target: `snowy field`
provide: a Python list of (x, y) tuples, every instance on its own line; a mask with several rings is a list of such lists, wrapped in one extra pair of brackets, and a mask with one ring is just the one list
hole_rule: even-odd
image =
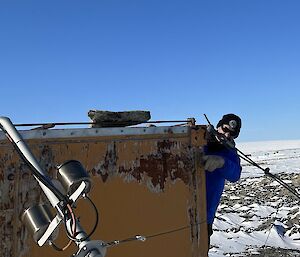
[[(299, 221), (300, 215), (299, 200), (284, 188), (277, 182), (265, 176), (263, 171), (242, 161), (242, 177), (239, 182), (226, 184), (225, 190), (216, 217), (214, 225), (214, 233), (211, 240), (211, 248), (209, 254), (210, 257), (232, 256), (236, 257), (241, 256), (300, 256), (300, 225)], [(270, 172), (276, 174), (287, 183), (297, 190), (300, 186), (300, 140), (298, 141), (274, 141), (243, 143), (236, 144), (239, 149), (264, 168), (270, 167)]]

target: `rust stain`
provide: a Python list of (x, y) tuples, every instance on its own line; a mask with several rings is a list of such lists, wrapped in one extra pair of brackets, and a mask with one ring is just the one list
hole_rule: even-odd
[(0, 247), (1, 256), (5, 257), (12, 256), (13, 256), (13, 252), (12, 243), (14, 241), (13, 234), (13, 221), (12, 223), (13, 217), (13, 212), (5, 212), (0, 214), (0, 228), (1, 230), (0, 239), (1, 240), (0, 245), (1, 249)]
[[(149, 178), (151, 183), (147, 185), (151, 189), (155, 189), (159, 191), (163, 191), (167, 180), (175, 181), (177, 179), (181, 179), (185, 184), (189, 184), (190, 179), (190, 173), (192, 168), (190, 156), (189, 149), (183, 149), (187, 147), (175, 141), (165, 140), (157, 143), (157, 151), (153, 153), (146, 156), (140, 157), (138, 162), (135, 163), (138, 164), (127, 169), (123, 167), (119, 167), (119, 173), (122, 174), (123, 173), (127, 175), (130, 174), (136, 181), (141, 182), (145, 177)], [(182, 152), (173, 153), (180, 148)]]
[(181, 142), (173, 140), (166, 140), (145, 142), (118, 142), (114, 141), (106, 145), (106, 150), (100, 158), (98, 157), (98, 161), (90, 171), (93, 176), (100, 176), (104, 183), (114, 176), (119, 176), (123, 177), (125, 181), (136, 181), (140, 183), (147, 184), (148, 188), (154, 191), (163, 191), (167, 180), (175, 181), (177, 179), (181, 179), (185, 184), (189, 184), (190, 180), (190, 174), (193, 167), (191, 152), (190, 147), (186, 142)]
[(117, 143), (113, 142), (107, 145), (107, 149), (105, 155), (103, 159), (103, 161), (100, 161), (97, 166), (96, 166), (92, 169), (92, 173), (93, 175), (97, 175), (97, 174), (101, 176), (103, 182), (106, 182), (110, 175), (111, 174), (116, 173), (113, 171), (115, 171), (117, 163), (117, 158), (118, 160), (116, 149), (116, 144)]

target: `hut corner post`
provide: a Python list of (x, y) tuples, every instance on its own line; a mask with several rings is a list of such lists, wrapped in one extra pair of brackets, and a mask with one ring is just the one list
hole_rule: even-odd
[(208, 238), (207, 225), (206, 202), (206, 185), (205, 174), (203, 166), (201, 163), (201, 158), (202, 154), (201, 147), (206, 144), (205, 136), (206, 126), (196, 126), (191, 128), (191, 144), (194, 149), (194, 169), (193, 173), (194, 201), (195, 207), (199, 210), (195, 213), (194, 222), (197, 229), (193, 229), (193, 237), (196, 242), (194, 242), (193, 257), (208, 257)]

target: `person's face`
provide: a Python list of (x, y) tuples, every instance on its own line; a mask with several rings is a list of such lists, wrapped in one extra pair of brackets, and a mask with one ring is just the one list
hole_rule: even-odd
[(231, 129), (229, 125), (225, 124), (223, 124), (223, 125), (217, 128), (217, 131), (221, 134), (223, 134), (226, 138), (231, 139), (233, 138), (232, 135), (234, 131)]

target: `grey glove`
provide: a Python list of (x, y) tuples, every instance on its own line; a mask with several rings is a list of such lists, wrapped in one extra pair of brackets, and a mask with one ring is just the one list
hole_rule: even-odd
[(202, 159), (204, 163), (204, 169), (210, 172), (214, 171), (215, 169), (220, 168), (224, 166), (225, 162), (224, 158), (221, 157), (216, 155), (204, 155), (202, 158)]

